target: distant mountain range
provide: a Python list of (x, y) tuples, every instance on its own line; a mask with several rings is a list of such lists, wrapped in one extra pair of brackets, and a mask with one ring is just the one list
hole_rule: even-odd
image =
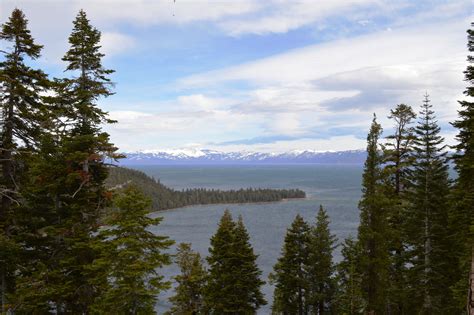
[(272, 153), (250, 152), (222, 152), (213, 150), (199, 149), (184, 149), (182, 150), (165, 150), (129, 152), (125, 152), (126, 158), (121, 160), (119, 165), (204, 165), (259, 164), (363, 164), (366, 158), (366, 154), (365, 150), (354, 150), (331, 152), (332, 151), (322, 152), (307, 150), (292, 151), (284, 153)]

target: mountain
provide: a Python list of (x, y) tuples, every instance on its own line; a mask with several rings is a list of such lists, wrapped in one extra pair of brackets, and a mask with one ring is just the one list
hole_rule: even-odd
[(292, 151), (284, 153), (272, 153), (250, 152), (245, 151), (239, 152), (222, 152), (213, 150), (199, 149), (185, 149), (181, 150), (161, 150), (130, 152), (125, 152), (126, 158), (120, 161), (120, 165), (201, 165), (205, 164), (210, 165), (251, 164), (363, 164), (366, 158), (366, 154), (365, 150), (354, 150), (333, 152), (329, 151), (325, 152), (321, 152), (309, 150)]

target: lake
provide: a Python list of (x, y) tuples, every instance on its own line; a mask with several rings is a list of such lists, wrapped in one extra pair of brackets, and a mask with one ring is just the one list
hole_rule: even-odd
[[(229, 209), (234, 217), (241, 215), (249, 232), (254, 250), (259, 256), (258, 263), (263, 273), (263, 279), (268, 282), (268, 276), (280, 255), (284, 237), (287, 229), (297, 214), (302, 215), (309, 223), (314, 223), (317, 211), (321, 203), (331, 217), (331, 229), (341, 242), (349, 235), (356, 235), (359, 218), (357, 206), (361, 193), (362, 165), (295, 165), (249, 166), (135, 166), (133, 167), (159, 179), (163, 184), (176, 189), (194, 188), (199, 187), (219, 189), (232, 189), (252, 187), (273, 188), (300, 188), (306, 192), (308, 198), (274, 203), (193, 206), (161, 212), (157, 215), (163, 217), (162, 223), (154, 229), (155, 233), (168, 236), (178, 243), (187, 242), (204, 257), (208, 255), (209, 239), (216, 232), (217, 224), (225, 209)], [(267, 283), (263, 288), (268, 304), (260, 309), (258, 314), (269, 314), (272, 301), (273, 287)], [(172, 290), (161, 295), (157, 308), (160, 313), (169, 308), (168, 297), (173, 294)], [(168, 280), (178, 274), (180, 270), (174, 265), (161, 270)], [(334, 257), (337, 262), (341, 257), (337, 250)], [(175, 252), (175, 245), (171, 252)]]

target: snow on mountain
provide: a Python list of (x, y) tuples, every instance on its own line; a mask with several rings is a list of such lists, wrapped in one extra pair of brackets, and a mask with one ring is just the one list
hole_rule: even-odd
[(120, 165), (146, 165), (195, 164), (264, 164), (307, 164), (311, 163), (316, 164), (361, 164), (365, 161), (366, 155), (365, 150), (333, 151), (297, 150), (283, 153), (269, 153), (242, 151), (240, 152), (222, 152), (213, 150), (201, 149), (169, 149), (165, 150), (148, 150), (132, 152), (125, 152), (126, 158), (120, 161)]

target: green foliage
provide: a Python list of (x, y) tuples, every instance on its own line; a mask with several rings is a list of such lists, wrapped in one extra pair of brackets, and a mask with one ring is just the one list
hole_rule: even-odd
[(360, 314), (366, 308), (361, 289), (362, 289), (362, 282), (360, 266), (361, 250), (358, 242), (352, 238), (348, 238), (343, 242), (341, 251), (342, 259), (337, 266), (337, 275), (338, 287), (336, 303), (337, 305), (337, 311), (341, 314), (349, 315)]
[(199, 253), (192, 251), (190, 243), (181, 243), (178, 248), (178, 251), (176, 255), (176, 263), (180, 268), (181, 273), (177, 276), (175, 278), (177, 285), (174, 296), (170, 298), (170, 301), (173, 305), (170, 311), (169, 311), (164, 314), (173, 315), (191, 315), (204, 314), (203, 296), (203, 292), (206, 282), (207, 273), (203, 266), (203, 263)]
[(370, 131), (367, 138), (367, 158), (364, 169), (362, 187), (362, 198), (359, 204), (360, 214), (360, 223), (358, 233), (358, 240), (361, 252), (360, 259), (361, 281), (363, 295), (366, 302), (366, 307), (365, 312), (383, 313), (385, 309), (386, 298), (388, 283), (388, 271), (389, 261), (387, 243), (387, 211), (389, 204), (385, 195), (384, 188), (382, 184), (383, 177), (381, 167), (381, 158), (378, 146), (378, 142), (382, 129), (377, 122), (374, 114), (374, 117)]
[[(40, 70), (31, 68), (26, 61), (31, 61), (39, 58), (42, 46), (35, 43), (28, 27), (28, 22), (21, 10), (15, 8), (7, 22), (1, 25), (0, 34), (1, 46), (6, 48), (1, 51), (2, 55), (0, 62), (0, 199), (0, 252), (11, 253), (12, 248), (19, 249), (14, 236), (16, 228), (15, 211), (22, 204), (21, 189), (23, 180), (28, 177), (28, 165), (26, 161), (29, 155), (36, 151), (36, 146), (41, 136), (47, 117), (47, 111), (41, 93), (45, 91), (49, 83), (46, 75)], [(15, 282), (15, 269), (18, 261), (16, 256), (3, 257), (2, 266), (0, 270), (0, 301), (2, 309), (7, 303), (6, 297), (14, 292)]]
[(272, 189), (252, 188), (226, 191), (211, 189), (189, 189), (178, 191), (165, 186), (156, 180), (139, 171), (120, 167), (111, 167), (109, 176), (107, 180), (107, 184), (110, 188), (125, 186), (130, 183), (137, 185), (144, 193), (152, 199), (153, 203), (152, 210), (162, 210), (200, 204), (219, 204), (280, 201), (285, 199), (298, 198), (305, 198), (305, 192), (298, 189)]
[(272, 314), (307, 314), (308, 310), (308, 299), (309, 285), (305, 270), (308, 264), (308, 249), (310, 237), (309, 234), (310, 230), (309, 226), (300, 215), (297, 215), (290, 228), (287, 230), (281, 255), (274, 267), (274, 271), (270, 276), (271, 283), (275, 285), (274, 298), (272, 309)]
[(80, 10), (74, 22), (73, 30), (69, 38), (70, 48), (62, 59), (64, 61), (68, 63), (66, 71), (72, 71), (78, 73), (77, 77), (73, 79), (65, 79), (61, 82), (65, 87), (62, 91), (70, 107), (71, 112), (69, 113), (75, 120), (78, 116), (80, 118), (74, 122), (75, 127), (79, 133), (88, 133), (97, 131), (99, 129), (98, 125), (103, 122), (108, 123), (113, 122), (107, 118), (107, 114), (97, 107), (95, 103), (98, 98), (109, 96), (113, 94), (110, 90), (111, 82), (108, 76), (115, 71), (103, 68), (101, 61), (104, 56), (100, 51), (100, 45), (101, 33), (91, 25), (84, 11)]
[(409, 299), (406, 293), (407, 281), (406, 267), (407, 263), (407, 255), (405, 251), (405, 219), (407, 215), (407, 202), (405, 194), (409, 183), (409, 176), (413, 163), (413, 146), (415, 138), (414, 129), (412, 125), (416, 115), (411, 106), (404, 104), (398, 104), (396, 108), (391, 110), (388, 118), (392, 120), (394, 124), (394, 133), (385, 138), (388, 140), (384, 147), (384, 174), (386, 177), (386, 191), (385, 196), (390, 199), (390, 207), (385, 210), (389, 211), (386, 215), (390, 233), (388, 236), (388, 244), (390, 255), (390, 266), (389, 279), (390, 283), (389, 294), (389, 309), (394, 312), (403, 313), (405, 309), (409, 309), (408, 303)]
[[(453, 243), (452, 253), (457, 260), (456, 267), (456, 276), (457, 284), (452, 288), (458, 301), (459, 309), (465, 308), (468, 281), (467, 281), (472, 258), (474, 254), (474, 163), (474, 101), (468, 100), (458, 101), (462, 109), (458, 112), (459, 118), (452, 125), (459, 130), (456, 137), (458, 144), (454, 147), (456, 150), (454, 157), (455, 166), (458, 176), (456, 180), (452, 194), (452, 205), (450, 215), (450, 230)], [(470, 54), (467, 58), (468, 64), (467, 68), (464, 72), (466, 81), (468, 85), (464, 93), (469, 98), (474, 97), (474, 56)], [(470, 53), (474, 53), (474, 28), (467, 30), (468, 36), (468, 49)], [(471, 27), (474, 27), (474, 23), (471, 23)]]
[(335, 269), (332, 259), (332, 253), (335, 247), (336, 240), (335, 236), (331, 234), (329, 227), (329, 217), (321, 205), (317, 217), (315, 226), (311, 227), (309, 234), (308, 251), (308, 260), (305, 269), (307, 276), (309, 286), (308, 295), (308, 308), (310, 313), (315, 314), (328, 314), (335, 310), (334, 299), (336, 282), (333, 276)]
[(259, 288), (265, 283), (260, 279), (261, 273), (256, 264), (257, 257), (254, 253), (250, 243), (248, 234), (240, 218), (237, 224), (233, 220), (230, 212), (226, 210), (220, 221), (217, 231), (211, 239), (211, 245), (207, 259), (209, 266), (209, 271), (208, 282), (204, 292), (204, 300), (206, 311), (212, 314), (254, 314), (258, 308), (266, 303)]
[(133, 187), (129, 187), (114, 198), (113, 207), (105, 220), (106, 226), (101, 229), (94, 245), (95, 249), (100, 253), (89, 267), (97, 276), (93, 279), (100, 293), (92, 307), (94, 311), (101, 314), (105, 313), (122, 314), (147, 314), (154, 313), (154, 306), (156, 302), (158, 293), (169, 287), (168, 283), (163, 281), (163, 277), (158, 272), (158, 268), (171, 263), (170, 256), (163, 252), (174, 243), (168, 237), (156, 235), (150, 231), (150, 227), (159, 225), (162, 218), (152, 218), (147, 216), (151, 202), (139, 191)]
[(444, 139), (439, 135), (441, 129), (437, 124), (428, 95), (426, 95), (420, 112), (419, 121), (415, 130), (416, 138), (414, 142), (414, 164), (410, 177), (409, 192), (407, 196), (410, 205), (405, 227), (411, 267), (409, 271), (411, 285), (404, 290), (409, 293), (412, 304), (410, 308), (424, 314), (441, 314), (452, 313), (450, 295), (446, 288), (450, 287), (452, 266), (454, 262), (449, 254), (451, 246), (447, 228), (448, 222), (448, 197), (449, 191), (448, 166), (446, 162), (446, 153), (443, 144)]

